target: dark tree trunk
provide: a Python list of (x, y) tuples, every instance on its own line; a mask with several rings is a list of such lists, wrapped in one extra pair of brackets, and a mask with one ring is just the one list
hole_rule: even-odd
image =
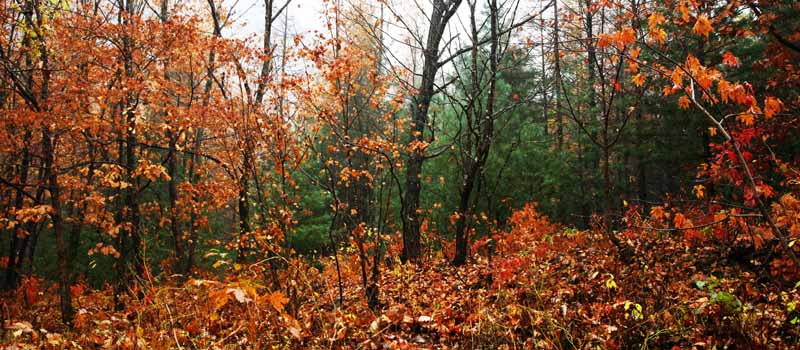
[[(186, 263), (181, 273), (190, 274), (194, 265), (195, 255), (199, 238), (199, 232), (197, 226), (197, 215), (193, 204), (189, 220), (189, 226), (190, 238), (189, 236), (186, 258)], [(202, 141), (203, 134), (201, 130), (197, 130), (195, 137), (188, 174), (189, 182), (193, 185), (197, 182), (196, 167), (200, 160), (199, 153)], [(194, 190), (192, 193), (192, 203), (196, 202), (197, 198)], [(210, 77), (206, 88), (210, 90)], [(203, 103), (207, 104), (207, 100)]]
[(498, 69), (499, 53), (498, 20), (496, 0), (491, 0), (489, 4), (490, 10), (490, 41), (488, 86), (487, 100), (485, 110), (480, 110), (478, 102), (481, 98), (478, 87), (481, 83), (477, 73), (480, 68), (478, 61), (478, 31), (475, 16), (475, 6), (471, 3), (471, 23), (473, 43), (472, 56), (472, 100), (467, 113), (468, 122), (468, 140), (472, 139), (472, 135), (477, 135), (474, 145), (474, 151), (472, 146), (473, 142), (467, 142), (468, 154), (465, 160), (464, 177), (460, 192), (459, 211), (459, 216), (456, 227), (456, 249), (453, 264), (457, 266), (464, 264), (468, 255), (470, 200), (476, 183), (483, 174), (485, 163), (488, 158), (494, 132), (494, 111), (496, 96), (496, 84)]
[[(424, 50), (423, 72), (417, 94), (412, 100), (412, 123), (409, 129), (410, 134), (409, 141), (421, 144), (425, 141), (424, 132), (428, 122), (428, 112), (434, 92), (435, 77), (440, 65), (439, 45), (448, 21), (454, 14), (462, 0), (434, 0), (433, 5), (426, 44)], [(421, 257), (420, 216), (420, 206), (421, 176), (425, 157), (421, 149), (410, 153), (406, 162), (406, 178), (405, 191), (402, 211), (403, 233), (403, 252), (401, 257), (402, 261), (416, 261)]]
[[(142, 254), (142, 241), (140, 225), (140, 213), (138, 205), (138, 198), (139, 186), (134, 174), (138, 164), (136, 153), (138, 146), (136, 115), (136, 97), (129, 93), (121, 104), (123, 107), (122, 111), (124, 141), (121, 145), (121, 162), (127, 173), (126, 179), (130, 182), (128, 186), (122, 190), (122, 204), (119, 215), (125, 227), (119, 233), (120, 257), (117, 264), (117, 280), (115, 284), (115, 308), (120, 309), (124, 307), (119, 297), (144, 272), (144, 260)], [(121, 39), (123, 43), (122, 57), (125, 76), (130, 79), (134, 77), (133, 56), (133, 46), (129, 37), (125, 36)], [(122, 25), (132, 25), (126, 17), (134, 14), (134, 0), (127, 0), (120, 10), (120, 17)]]
[(58, 173), (54, 167), (55, 140), (48, 128), (44, 128), (42, 134), (42, 141), (44, 153), (44, 169), (47, 179), (47, 185), (50, 197), (50, 203), (51, 209), (50, 216), (52, 223), (52, 229), (55, 237), (57, 254), (59, 278), (59, 288), (61, 319), (66, 324), (71, 324), (74, 313), (71, 301), (71, 296), (69, 288), (71, 275), (68, 260), (68, 248), (64, 236), (63, 223), (61, 214), (60, 189), (58, 182)]
[(246, 173), (249, 166), (249, 157), (245, 154), (245, 169), (240, 177), (239, 182), (238, 206), (239, 226), (240, 231), (238, 240), (237, 257), (236, 261), (240, 263), (244, 262), (247, 248), (248, 234), (250, 231), (249, 218), (250, 214), (249, 213), (248, 186), (249, 178)]
[[(5, 289), (10, 290), (16, 288), (19, 278), (19, 272), (18, 267), (21, 261), (23, 255), (21, 250), (23, 250), (22, 244), (23, 238), (18, 235), (16, 229), (11, 231), (11, 237), (8, 258), (8, 264), (6, 268)], [(22, 158), (19, 170), (19, 182), (21, 186), (16, 195), (14, 205), (15, 210), (21, 210), (24, 204), (24, 187), (27, 183), (31, 157), (28, 147), (24, 146), (23, 151)], [(32, 136), (31, 132), (27, 129), (23, 141), (24, 145), (29, 145)]]
[(170, 230), (173, 236), (175, 253), (176, 258), (175, 265), (175, 270), (179, 272), (184, 265), (183, 260), (185, 256), (183, 240), (179, 224), (179, 219), (177, 201), (178, 201), (177, 182), (177, 145), (176, 145), (178, 136), (169, 131), (166, 136), (169, 138), (167, 172), (170, 178), (168, 182), (168, 195), (170, 215)]

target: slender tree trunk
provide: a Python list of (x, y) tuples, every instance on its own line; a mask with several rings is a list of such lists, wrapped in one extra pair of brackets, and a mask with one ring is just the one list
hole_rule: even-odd
[(456, 227), (456, 249), (453, 264), (457, 266), (465, 264), (468, 253), (469, 230), (468, 219), (470, 212), (470, 199), (475, 185), (483, 173), (485, 163), (488, 158), (494, 132), (494, 111), (496, 96), (496, 84), (498, 68), (498, 50), (499, 46), (497, 8), (496, 0), (490, 0), (490, 33), (491, 37), (489, 59), (488, 89), (486, 106), (486, 110), (478, 110), (480, 104), (475, 103), (481, 99), (478, 87), (481, 83), (477, 73), (479, 69), (477, 44), (478, 40), (478, 32), (475, 17), (475, 4), (470, 2), (472, 36), (473, 40), (471, 77), (472, 75), (473, 94), (467, 118), (475, 117), (469, 123), (468, 134), (478, 134), (473, 151), (472, 142), (467, 143), (469, 148), (464, 171), (464, 181), (460, 190), (459, 215)]
[(459, 192), (459, 197), (460, 197), (458, 210), (459, 216), (456, 223), (456, 249), (454, 258), (452, 262), (454, 266), (460, 266), (466, 262), (467, 255), (469, 227), (467, 224), (468, 217), (470, 213), (469, 207), (471, 194), (474, 186), (475, 179), (474, 170), (470, 175), (465, 175), (465, 179), (462, 184), (462, 188)]
[(561, 70), (560, 61), (561, 63), (560, 50), (560, 23), (558, 3), (559, 0), (554, 0), (553, 4), (554, 8), (554, 27), (553, 40), (555, 67), (555, 74), (556, 78), (555, 82), (556, 100), (555, 112), (556, 120), (557, 149), (560, 150), (563, 148), (564, 141), (563, 118), (561, 114), (562, 112), (562, 101), (561, 97), (563, 86), (562, 88)]
[[(167, 185), (169, 208), (170, 229), (173, 239), (175, 254), (176, 258), (174, 268), (176, 272), (181, 272), (184, 265), (183, 259), (185, 258), (183, 238), (180, 229), (177, 203), (178, 199), (177, 186), (178, 182), (177, 165), (177, 141), (180, 136), (180, 129), (176, 132), (173, 125), (170, 125), (166, 132), (166, 137), (168, 138), (167, 171), (169, 178)], [(163, 25), (169, 21), (169, 0), (161, 0), (160, 19)], [(170, 77), (169, 66), (169, 62), (167, 61), (164, 68), (164, 79), (168, 81)], [(176, 104), (181, 105), (179, 100)]]
[[(604, 195), (603, 218), (603, 224), (606, 232), (610, 234), (613, 228), (612, 223), (612, 218), (613, 204), (611, 196), (612, 196), (612, 186), (610, 166), (610, 151), (609, 147), (605, 146), (601, 149), (602, 155), (601, 169), (603, 178)], [(604, 131), (603, 135), (604, 141), (607, 136)]]
[[(192, 209), (190, 214), (189, 223), (190, 239), (189, 237), (186, 258), (186, 264), (181, 273), (190, 274), (194, 265), (195, 255), (199, 239), (199, 231), (197, 227), (197, 215), (194, 208)], [(197, 165), (200, 160), (199, 153), (202, 143), (203, 134), (202, 129), (198, 129), (195, 135), (193, 150), (190, 165), (188, 171), (188, 177), (191, 184), (195, 185), (197, 181), (196, 168)], [(198, 202), (194, 190), (192, 193), (192, 203)], [(210, 89), (210, 77), (207, 86), (207, 90)]]
[[(416, 96), (412, 100), (412, 121), (409, 130), (409, 141), (421, 144), (425, 142), (424, 131), (428, 124), (428, 111), (434, 92), (435, 76), (440, 66), (439, 61), (439, 46), (448, 21), (454, 14), (462, 0), (434, 0), (431, 15), (427, 40), (423, 53), (424, 59), (421, 80)], [(403, 233), (403, 252), (401, 257), (403, 261), (416, 261), (421, 257), (420, 216), (420, 198), (423, 163), (425, 159), (424, 150), (418, 149), (409, 154), (406, 163), (406, 178), (405, 191), (402, 211)]]
[[(187, 258), (184, 273), (191, 273), (193, 267), (195, 263), (195, 257), (196, 251), (199, 241), (199, 231), (197, 227), (197, 213), (193, 210), (191, 211), (189, 222), (190, 238), (188, 244)], [(190, 166), (188, 172), (189, 180), (194, 186), (198, 179), (196, 172), (197, 166), (201, 160), (199, 153), (202, 145), (203, 133), (203, 129), (196, 129), (195, 136)], [(206, 82), (204, 87), (203, 108), (209, 105), (211, 91), (213, 84), (214, 64), (216, 60), (216, 52), (212, 49), (209, 53), (209, 66), (207, 73)], [(219, 39), (221, 36), (221, 28), (214, 0), (208, 0), (209, 8), (211, 14), (213, 25), (213, 35)], [(192, 202), (197, 202), (197, 197), (193, 191)]]
[[(59, 278), (60, 309), (62, 322), (66, 324), (71, 324), (74, 315), (69, 287), (70, 283), (70, 272), (68, 258), (68, 248), (64, 236), (61, 201), (60, 196), (60, 186), (58, 180), (58, 173), (55, 162), (56, 148), (57, 143), (56, 136), (50, 129), (51, 125), (47, 125), (42, 128), (42, 141), (44, 171), (50, 198), (50, 216), (56, 244)], [(49, 61), (49, 56), (45, 42), (41, 35), (37, 36), (43, 48), (40, 53), (40, 57), (42, 69), (42, 76), (40, 88), (40, 100), (46, 102), (49, 98), (49, 82), (50, 78)], [(43, 19), (39, 8), (36, 9), (38, 23), (36, 28), (42, 28)]]
[[(11, 237), (8, 257), (9, 257), (6, 269), (5, 289), (10, 290), (16, 288), (19, 278), (18, 266), (23, 255), (20, 251), (22, 239), (16, 231), (19, 231), (15, 228), (11, 233)], [(27, 146), (30, 142), (32, 136), (30, 131), (26, 130), (23, 140), (23, 144), (26, 145), (23, 149), (19, 173), (19, 181), (21, 188), (16, 195), (14, 205), (15, 210), (19, 210), (23, 208), (24, 202), (24, 196), (23, 192), (28, 180), (28, 176), (31, 159), (31, 155)]]
[(541, 37), (540, 46), (540, 56), (541, 65), (540, 69), (542, 74), (541, 81), (541, 88), (540, 92), (542, 95), (542, 108), (544, 132), (544, 136), (549, 139), (550, 132), (549, 131), (549, 103), (550, 103), (548, 91), (546, 84), (547, 78), (547, 72), (545, 44), (545, 21), (543, 17), (540, 21), (540, 33)]
[(241, 263), (245, 261), (245, 254), (247, 249), (248, 233), (251, 231), (249, 223), (249, 211), (248, 188), (249, 178), (247, 173), (249, 170), (249, 156), (245, 152), (244, 168), (239, 180), (238, 208), (239, 222), (239, 229), (240, 229), (238, 241), (238, 252), (236, 262)]
[(62, 218), (61, 214), (60, 189), (58, 181), (58, 173), (54, 168), (55, 138), (51, 133), (46, 126), (43, 130), (42, 140), (44, 152), (44, 169), (47, 179), (47, 186), (50, 193), (50, 203), (51, 209), (50, 216), (52, 223), (52, 228), (56, 241), (57, 256), (58, 262), (60, 307), (62, 323), (71, 324), (74, 313), (71, 301), (71, 296), (69, 288), (71, 275), (68, 260), (67, 262), (68, 250), (64, 235)]
[[(69, 241), (68, 254), (69, 270), (71, 271), (70, 278), (70, 283), (74, 282), (77, 276), (77, 271), (75, 268), (79, 247), (80, 249), (80, 239), (84, 224), (83, 220), (86, 209), (86, 202), (81, 202), (80, 206), (73, 206), (74, 211), (72, 214), (74, 219), (68, 239)], [(86, 176), (86, 182), (87, 186), (91, 186), (93, 179), (94, 172), (96, 167), (95, 162), (95, 153), (94, 146), (89, 142), (89, 158), (90, 162)]]
[(177, 183), (178, 179), (177, 168), (177, 137), (171, 130), (166, 134), (169, 139), (167, 169), (167, 173), (170, 178), (168, 182), (168, 193), (170, 225), (170, 230), (173, 237), (176, 260), (175, 265), (176, 271), (180, 271), (185, 256), (183, 240), (179, 224), (179, 219), (177, 202), (178, 200)]
[[(25, 224), (26, 234), (21, 240), (16, 231), (12, 235), (5, 285), (9, 289), (16, 288), (25, 256), (25, 250), (32, 234), (32, 224)], [(23, 157), (20, 169), (20, 183), (23, 187), (18, 191), (15, 204), (16, 210), (22, 209), (24, 205), (24, 199), (23, 194), (24, 188), (27, 184), (27, 180), (30, 164), (32, 160), (30, 151), (27, 145), (30, 144), (32, 136), (31, 131), (26, 129), (24, 139)], [(28, 92), (34, 90), (33, 68), (34, 66), (31, 47), (31, 36), (26, 34), (22, 40), (22, 46), (26, 48), (25, 53), (24, 67), (26, 72), (22, 73), (26, 83)], [(25, 20), (30, 28), (36, 28), (33, 17), (35, 4), (31, 1), (25, 1), (23, 5), (23, 13)], [(37, 194), (37, 204), (39, 195), (41, 188)], [(41, 169), (38, 174), (41, 176)]]
[[(32, 273), (34, 266), (35, 251), (40, 233), (44, 225), (34, 222), (29, 222), (24, 225), (24, 231), (27, 232), (21, 243), (18, 253), (20, 255), (17, 262), (17, 267), (18, 273)], [(34, 203), (42, 203), (46, 186), (43, 184), (47, 181), (46, 174), (41, 167), (38, 173), (38, 182), (39, 186), (35, 195)], [(19, 274), (16, 278), (19, 279)], [(27, 266), (25, 263), (27, 260)]]
[[(647, 209), (648, 191), (647, 186), (646, 169), (644, 159), (640, 156), (637, 161), (638, 179), (638, 185), (639, 199), (641, 202), (643, 208)], [(649, 210), (645, 210), (645, 212), (649, 212)]]
[(338, 298), (340, 306), (343, 306), (344, 301), (343, 292), (343, 284), (340, 265), (338, 253), (338, 245), (335, 239), (333, 233), (336, 226), (336, 222), (338, 218), (338, 211), (335, 211), (333, 216), (328, 230), (328, 234), (329, 242), (333, 251), (334, 259), (335, 266), (337, 274)]
[[(122, 104), (123, 133), (124, 139), (121, 156), (122, 163), (127, 173), (126, 179), (131, 183), (122, 190), (122, 205), (121, 209), (123, 222), (125, 226), (124, 230), (120, 230), (120, 238), (121, 254), (118, 265), (118, 280), (115, 292), (116, 308), (120, 309), (125, 306), (120, 302), (119, 295), (144, 272), (144, 259), (142, 255), (142, 241), (140, 225), (140, 213), (138, 205), (138, 198), (139, 186), (134, 174), (138, 164), (136, 153), (138, 146), (137, 127), (135, 105), (135, 96), (130, 92)], [(129, 37), (125, 36), (122, 38), (123, 44), (122, 57), (125, 77), (131, 80), (134, 76), (132, 51), (133, 46)], [(120, 17), (123, 25), (132, 25), (126, 17), (134, 15), (134, 0), (127, 0), (121, 10)]]

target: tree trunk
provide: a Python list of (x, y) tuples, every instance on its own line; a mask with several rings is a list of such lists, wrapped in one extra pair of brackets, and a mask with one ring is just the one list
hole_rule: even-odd
[[(129, 93), (121, 104), (122, 108), (124, 142), (121, 146), (121, 162), (127, 173), (126, 179), (130, 181), (129, 186), (122, 190), (122, 200), (121, 213), (122, 223), (126, 226), (124, 230), (120, 230), (120, 236), (119, 243), (121, 248), (119, 261), (117, 265), (117, 281), (115, 291), (115, 306), (118, 310), (124, 307), (119, 298), (136, 278), (142, 275), (144, 268), (144, 262), (142, 254), (142, 240), (140, 228), (140, 213), (138, 205), (138, 193), (139, 189), (138, 182), (133, 175), (138, 165), (136, 154), (138, 146), (137, 128), (134, 95)], [(122, 56), (125, 76), (130, 79), (134, 77), (132, 52), (133, 46), (129, 37), (125, 36), (122, 38), (123, 44)], [(126, 16), (134, 14), (134, 5), (133, 0), (127, 0), (120, 11), (128, 14), (121, 16), (123, 25), (131, 25)]]
[(71, 324), (74, 313), (71, 301), (71, 296), (69, 288), (71, 275), (67, 258), (67, 244), (65, 240), (63, 229), (63, 224), (61, 215), (60, 188), (58, 182), (58, 173), (54, 168), (55, 138), (46, 126), (42, 133), (42, 141), (44, 153), (44, 171), (46, 175), (51, 207), (50, 216), (52, 223), (52, 228), (56, 242), (59, 278), (59, 289), (61, 318), (63, 323), (67, 324)]
[[(478, 135), (472, 151), (472, 142), (466, 142), (469, 148), (464, 170), (464, 181), (460, 192), (459, 211), (459, 216), (456, 227), (456, 249), (453, 264), (457, 266), (465, 264), (468, 253), (469, 227), (468, 223), (470, 208), (470, 200), (475, 184), (483, 173), (485, 164), (488, 157), (492, 141), (494, 129), (494, 111), (496, 96), (496, 84), (498, 68), (498, 50), (499, 46), (497, 8), (496, 0), (491, 0), (489, 4), (490, 8), (490, 33), (491, 37), (489, 57), (489, 74), (488, 79), (489, 85), (485, 110), (478, 110), (476, 102), (480, 100), (478, 87), (481, 83), (477, 73), (480, 68), (478, 61), (478, 31), (475, 16), (475, 5), (470, 3), (471, 13), (471, 23), (473, 43), (472, 56), (472, 100), (466, 118), (475, 118), (468, 122), (469, 127), (468, 134)], [(468, 135), (468, 139), (472, 138)]]
[(248, 233), (250, 232), (249, 217), (250, 216), (249, 209), (248, 191), (249, 185), (249, 179), (248, 172), (250, 168), (250, 158), (248, 152), (244, 152), (244, 166), (239, 181), (238, 207), (239, 223), (239, 228), (240, 230), (238, 240), (237, 257), (236, 259), (237, 263), (241, 263), (245, 261), (245, 255), (247, 247)]
[[(439, 61), (439, 45), (448, 21), (454, 14), (462, 0), (434, 0), (431, 14), (427, 40), (424, 51), (423, 71), (418, 91), (412, 102), (412, 123), (410, 129), (409, 142), (424, 143), (424, 132), (428, 122), (428, 111), (434, 91), (435, 76), (440, 66)], [(417, 149), (409, 154), (406, 164), (406, 184), (402, 211), (403, 233), (403, 252), (401, 257), (402, 261), (417, 261), (421, 256), (420, 217), (420, 205), (421, 177), (424, 159), (424, 150)]]
[(182, 266), (184, 266), (183, 261), (185, 255), (184, 250), (184, 246), (179, 225), (179, 219), (177, 202), (178, 198), (177, 187), (177, 149), (176, 145), (178, 136), (170, 130), (167, 134), (169, 141), (168, 152), (167, 173), (170, 178), (168, 182), (168, 195), (170, 215), (170, 230), (173, 236), (175, 253), (176, 258), (175, 265), (175, 270), (180, 271)]
[[(17, 234), (16, 229), (11, 232), (11, 237), (8, 258), (8, 264), (6, 268), (5, 289), (10, 290), (16, 288), (19, 278), (19, 272), (18, 267), (23, 255), (21, 251), (22, 238)], [(16, 195), (14, 205), (15, 210), (21, 210), (24, 204), (24, 187), (27, 183), (31, 157), (28, 146), (24, 146), (19, 173), (19, 182), (21, 186)], [(32, 136), (30, 131), (26, 130), (23, 143), (25, 145), (29, 144)]]
[[(186, 263), (181, 273), (190, 274), (194, 264), (196, 248), (198, 244), (199, 236), (199, 232), (197, 226), (197, 215), (192, 204), (192, 209), (190, 214), (189, 223), (190, 239), (189, 237), (186, 258)], [(201, 145), (201, 140), (203, 136), (202, 130), (198, 129), (195, 135), (193, 150), (193, 154), (191, 156), (191, 162), (188, 171), (188, 177), (191, 184), (193, 185), (197, 182), (196, 169), (197, 164), (200, 160), (199, 153)], [(194, 190), (192, 193), (192, 203), (197, 202), (197, 200)], [(209, 83), (206, 89), (210, 89)], [(208, 83), (211, 82), (209, 77)], [(207, 99), (205, 103), (207, 105)]]

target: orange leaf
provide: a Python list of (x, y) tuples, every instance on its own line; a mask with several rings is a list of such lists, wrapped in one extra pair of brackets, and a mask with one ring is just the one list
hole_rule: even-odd
[(677, 213), (675, 216), (673, 221), (676, 228), (683, 228), (686, 223), (686, 219), (684, 215), (681, 213)]
[(690, 105), (691, 101), (688, 97), (684, 96), (681, 96), (679, 100), (679, 107), (682, 109), (688, 109)]
[(266, 295), (265, 296), (268, 302), (272, 305), (275, 310), (279, 312), (283, 312), (285, 306), (290, 300), (284, 296), (280, 291), (275, 291), (271, 293)]
[(640, 54), (641, 50), (640, 46), (635, 48), (631, 49), (629, 56), (630, 57), (634, 59), (638, 58)]
[(650, 38), (655, 42), (662, 44), (665, 42), (666, 38), (666, 32), (662, 29), (660, 28), (650, 29), (649, 34)]
[(658, 220), (662, 220), (664, 218), (664, 214), (663, 207), (659, 206), (655, 206), (650, 210), (650, 214), (654, 219)]
[(783, 104), (781, 100), (777, 98), (773, 97), (767, 97), (765, 101), (765, 106), (764, 111), (765, 119), (768, 120), (772, 118), (775, 114), (781, 112), (783, 108)]
[(740, 63), (737, 57), (728, 51), (724, 52), (722, 58), (722, 63), (729, 66), (730, 67), (737, 67), (741, 64)]
[(602, 49), (608, 47), (611, 42), (611, 37), (610, 35), (606, 33), (601, 33), (598, 38), (597, 47)]
[(673, 85), (680, 86), (681, 86), (682, 83), (683, 71), (677, 68), (676, 69), (672, 71), (671, 78)]
[(618, 44), (621, 46), (626, 46), (630, 45), (634, 43), (636, 39), (635, 31), (631, 28), (624, 28), (619, 34), (618, 40)]
[(749, 113), (745, 113), (737, 117), (738, 120), (744, 124), (748, 126), (752, 126), (754, 123), (754, 115)]
[(689, 19), (689, 9), (686, 3), (686, 1), (681, 1), (676, 8), (676, 9), (681, 15), (681, 19), (686, 23)]
[(692, 32), (701, 36), (708, 38), (709, 34), (714, 31), (709, 20), (705, 15), (699, 15), (697, 20), (692, 30)]
[(761, 113), (761, 109), (756, 106), (752, 106), (747, 112), (740, 115), (737, 118), (738, 121), (746, 125), (746, 126), (750, 126), (754, 125), (754, 123), (756, 115)]
[(640, 87), (644, 84), (645, 80), (645, 76), (641, 73), (640, 73), (631, 77), (632, 82), (637, 86)]
[(652, 29), (651, 30), (655, 28), (659, 25), (664, 24), (665, 20), (665, 18), (662, 13), (656, 12), (651, 14), (648, 18), (648, 27)]

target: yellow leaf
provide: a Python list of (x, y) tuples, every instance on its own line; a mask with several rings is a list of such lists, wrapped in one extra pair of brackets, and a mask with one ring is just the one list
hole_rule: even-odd
[(693, 187), (693, 192), (698, 199), (703, 199), (705, 196), (705, 188), (703, 185), (699, 184)]
[(631, 77), (632, 82), (638, 87), (640, 87), (644, 84), (645, 80), (645, 76), (641, 73), (640, 73)]
[(614, 275), (612, 274), (608, 274), (609, 276), (605, 282), (605, 284), (606, 288), (610, 290), (612, 289), (616, 289), (618, 288), (617, 285), (614, 280)]
[(664, 24), (665, 20), (665, 18), (662, 13), (657, 12), (653, 12), (648, 18), (648, 27), (652, 29), (658, 26), (659, 25)]

